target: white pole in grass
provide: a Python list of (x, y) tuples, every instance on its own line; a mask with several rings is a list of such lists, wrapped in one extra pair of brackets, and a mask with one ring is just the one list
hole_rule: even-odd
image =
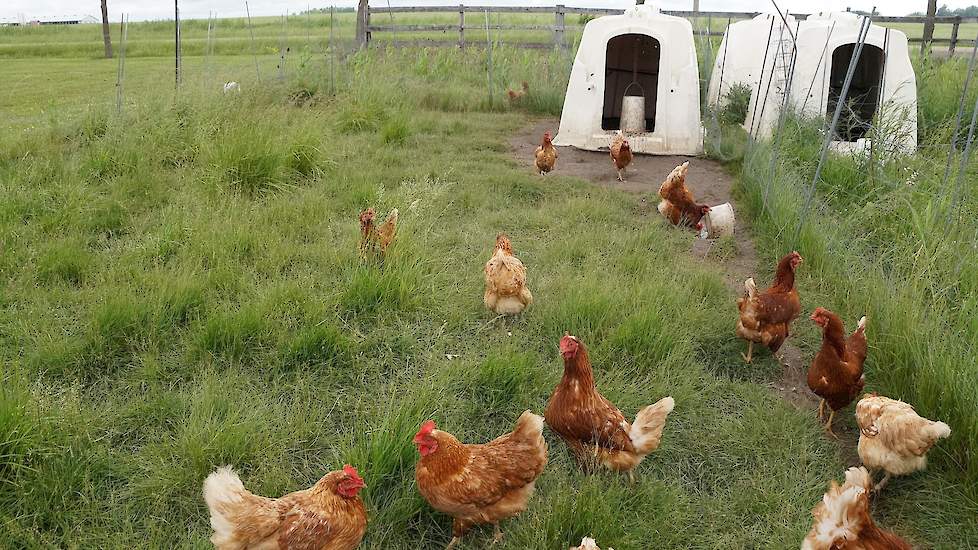
[(128, 22), (128, 16), (122, 13), (121, 20), (121, 41), (119, 55), (119, 64), (117, 78), (117, 93), (116, 100), (117, 112), (121, 113), (123, 102), (123, 92), (125, 69), (125, 55), (127, 38)]
[(805, 200), (805, 205), (798, 223), (793, 240), (794, 245), (796, 246), (810, 209), (816, 186), (826, 159), (829, 146), (835, 136), (835, 132), (845, 103), (859, 58), (872, 23), (872, 18), (877, 14), (874, 6), (870, 15), (863, 18), (855, 47), (851, 56), (850, 62), (840, 95), (837, 102), (833, 117), (823, 141), (819, 161)]
[(397, 47), (397, 36), (396, 27), (394, 21), (393, 12), (391, 8), (390, 0), (387, 0), (388, 11), (391, 24), (392, 37), (395, 50)]
[(179, 13), (178, 0), (174, 0), (175, 10), (175, 86), (179, 88), (181, 80), (181, 38)]
[(209, 10), (208, 17), (208, 24), (204, 55), (204, 70), (205, 74), (209, 74), (210, 62), (212, 25), (213, 23), (213, 12)]
[[(116, 98), (117, 112), (121, 112), (121, 80), (122, 62), (121, 51), (120, 53), (117, 68)], [(124, 25), (125, 15), (123, 12), (120, 16), (120, 42), (122, 36), (124, 33)]]
[(287, 13), (282, 18), (283, 24), (279, 50), (280, 56), (278, 67), (278, 78), (280, 81), (284, 81), (285, 77), (284, 73), (285, 69), (287, 41)]
[(335, 95), (335, 50), (333, 30), (334, 26), (334, 6), (330, 5), (330, 10), (329, 44), (328, 45), (330, 53), (330, 93)]
[(255, 42), (252, 24), (250, 14), (250, 9), (247, 0), (245, 3), (246, 7), (246, 11), (251, 43), (251, 48), (254, 60), (258, 82), (261, 83), (261, 77), (259, 65), (257, 55), (255, 48)]
[(493, 106), (493, 74), (492, 44), (490, 32), (490, 9), (485, 9), (486, 23), (487, 49), (487, 87), (490, 110)]

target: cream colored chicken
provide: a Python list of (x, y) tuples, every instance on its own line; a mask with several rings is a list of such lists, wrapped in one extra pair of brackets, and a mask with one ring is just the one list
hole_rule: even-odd
[(493, 256), (485, 265), (485, 287), (484, 302), (487, 308), (500, 315), (515, 315), (520, 313), (533, 302), (533, 297), (527, 286), (527, 276), (526, 269), (521, 261), (512, 254), (512, 246), (510, 240), (505, 234), (498, 234)]
[(845, 475), (845, 483), (840, 487), (834, 480), (820, 503), (813, 510), (813, 527), (803, 541), (801, 550), (911, 550), (911, 545), (893, 533), (878, 527), (870, 515), (869, 494), (873, 486), (872, 477), (866, 469), (853, 467), (848, 469)]
[(860, 400), (856, 407), (856, 419), (860, 429), (860, 438), (858, 444), (858, 453), (864, 465), (873, 470), (882, 470), (886, 473), (874, 490), (879, 491), (887, 484), (892, 476), (906, 475), (925, 468), (927, 461), (926, 454), (938, 439), (950, 436), (951, 429), (946, 423), (929, 420), (918, 415), (910, 404), (882, 396), (870, 395)]
[[(568, 550), (601, 550), (601, 548), (597, 546), (595, 539), (588, 537), (584, 537), (581, 542), (580, 546), (576, 547), (572, 547)], [(609, 548), (606, 550), (614, 550), (614, 548)]]

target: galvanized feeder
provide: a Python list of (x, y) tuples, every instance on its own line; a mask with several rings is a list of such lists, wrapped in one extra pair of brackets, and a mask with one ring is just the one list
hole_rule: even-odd
[[(625, 89), (623, 93), (620, 123), (620, 128), (623, 133), (644, 133), (646, 129), (645, 106), (645, 90), (638, 81), (638, 54), (639, 48), (635, 47), (632, 52), (633, 54), (632, 81)], [(631, 95), (628, 91), (637, 86), (641, 95)]]
[[(635, 79), (625, 90), (625, 94), (622, 101), (621, 122), (621, 129), (623, 133), (632, 133), (630, 134), (643, 133), (646, 131), (645, 104), (645, 92), (641, 85)], [(629, 91), (633, 86), (637, 86), (642, 95), (630, 95)]]

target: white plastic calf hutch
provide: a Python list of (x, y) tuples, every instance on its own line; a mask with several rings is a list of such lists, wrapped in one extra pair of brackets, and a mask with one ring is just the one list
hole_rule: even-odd
[(754, 136), (769, 136), (777, 124), (787, 86), (787, 80), (794, 49), (792, 38), (798, 29), (798, 24), (791, 15), (783, 19), (778, 14), (760, 14), (752, 19), (735, 22), (729, 25), (720, 44), (708, 89), (707, 103), (712, 107), (722, 105), (731, 89), (736, 85), (747, 86), (751, 93), (743, 126)]
[[(636, 5), (621, 15), (601, 17), (586, 23), (570, 77), (555, 144), (589, 150), (607, 149), (612, 135), (622, 128), (627, 134), (632, 150), (639, 153), (696, 155), (702, 152), (702, 128), (700, 120), (698, 66), (691, 24), (686, 19), (665, 15), (649, 5)], [(644, 122), (644, 129), (632, 127), (636, 118)]]
[[(769, 137), (783, 103), (785, 83), (791, 78), (788, 107), (807, 116), (830, 117), (834, 114), (853, 52), (858, 42), (861, 17), (850, 12), (814, 15), (801, 22), (788, 21), (788, 26), (796, 35), (797, 56), (791, 73), (791, 43), (778, 15), (761, 15), (752, 20), (731, 25), (720, 48), (711, 81), (708, 99), (711, 105), (722, 104), (730, 87), (740, 81), (752, 89), (745, 127), (757, 137)], [(873, 24), (869, 30), (853, 76), (847, 100), (837, 130), (839, 140), (832, 143), (833, 149), (845, 151), (864, 148), (874, 116), (885, 129), (884, 149), (909, 153), (915, 151), (917, 138), (916, 118), (917, 104), (915, 75), (910, 60), (906, 34)]]

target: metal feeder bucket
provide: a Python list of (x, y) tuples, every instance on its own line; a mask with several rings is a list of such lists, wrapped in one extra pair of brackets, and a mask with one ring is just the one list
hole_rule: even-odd
[[(637, 81), (634, 81), (626, 87), (622, 102), (621, 121), (620, 128), (625, 133), (643, 133), (646, 131), (645, 108), (645, 101), (644, 90)], [(629, 95), (629, 90), (634, 86), (638, 86), (641, 95)]]

